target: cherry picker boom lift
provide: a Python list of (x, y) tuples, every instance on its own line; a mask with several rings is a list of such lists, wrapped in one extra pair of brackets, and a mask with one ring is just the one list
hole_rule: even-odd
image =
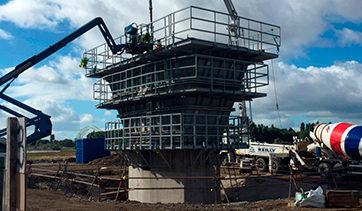
[[(26, 127), (33, 126), (35, 127), (34, 132), (27, 137), (27, 142), (32, 142), (45, 137), (51, 134), (52, 124), (50, 118), (52, 118), (48, 115), (8, 96), (3, 93), (19, 75), (28, 69), (46, 58), (62, 48), (72, 41), (91, 29), (96, 26), (98, 26), (108, 46), (113, 54), (125, 51), (133, 55), (142, 53), (146, 50), (152, 49), (153, 45), (152, 43), (145, 43), (135, 42), (135, 40), (130, 40), (130, 42), (123, 44), (116, 44), (102, 18), (97, 17), (54, 44), (49, 47), (38, 54), (30, 58), (18, 65), (11, 71), (0, 78), (0, 86), (6, 85), (0, 92), (0, 98), (22, 109), (35, 115), (33, 118), (28, 118), (21, 114), (7, 107), (0, 105), (0, 109), (17, 117), (26, 117)], [(131, 39), (135, 39), (138, 37), (137, 32), (137, 25), (131, 24), (125, 28), (125, 35)], [(0, 137), (6, 135), (6, 128), (1, 130), (0, 131)]]

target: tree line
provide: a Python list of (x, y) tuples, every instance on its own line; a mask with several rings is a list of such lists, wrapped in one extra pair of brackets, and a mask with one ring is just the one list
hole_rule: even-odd
[(281, 129), (277, 128), (272, 124), (270, 127), (265, 125), (261, 124), (256, 125), (253, 121), (249, 126), (250, 136), (254, 141), (260, 142), (283, 144), (293, 144), (293, 137), (295, 136), (299, 138), (297, 139), (302, 139), (304, 140), (307, 136), (309, 139), (309, 132), (314, 130), (314, 126), (319, 123), (309, 123), (305, 124), (303, 121), (300, 126), (300, 131), (296, 132), (293, 128), (286, 129), (286, 128)]
[[(315, 125), (320, 123), (319, 122), (313, 123), (307, 123), (301, 122), (300, 129), (297, 133), (293, 128), (285, 129), (287, 128), (280, 129), (276, 127), (272, 124), (270, 127), (266, 125), (260, 124), (256, 125), (253, 121), (249, 126), (250, 136), (254, 141), (270, 143), (287, 144), (293, 144), (293, 137), (296, 136), (300, 139), (304, 140), (307, 136), (309, 139), (309, 132), (313, 130)], [(87, 138), (104, 138), (105, 133), (102, 131), (97, 132), (88, 133)]]
[[(59, 150), (62, 148), (73, 148), (75, 147), (75, 143), (74, 141), (70, 139), (58, 140), (51, 142), (49, 140), (43, 139), (42, 139), (29, 143), (27, 143), (27, 148), (30, 150), (36, 149), (37, 150)], [(88, 139), (103, 138), (105, 137), (105, 133), (104, 131), (100, 131), (96, 132), (94, 131), (86, 135), (87, 140)]]

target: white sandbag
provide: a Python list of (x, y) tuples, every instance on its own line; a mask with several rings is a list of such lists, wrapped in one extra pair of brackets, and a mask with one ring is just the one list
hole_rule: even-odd
[(303, 200), (304, 200), (305, 196), (300, 192), (297, 192), (295, 193), (294, 204), (297, 205)]
[(324, 208), (325, 206), (325, 197), (323, 193), (323, 189), (319, 186), (316, 190), (312, 190), (308, 191), (304, 194), (305, 198), (302, 197), (304, 196), (297, 198), (299, 199), (297, 202), (297, 199), (295, 203), (297, 206), (308, 207), (313, 207)]

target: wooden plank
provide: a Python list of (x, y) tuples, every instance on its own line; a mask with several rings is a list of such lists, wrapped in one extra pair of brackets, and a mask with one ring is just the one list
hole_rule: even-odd
[(326, 206), (329, 207), (355, 207), (359, 206), (359, 199), (358, 190), (327, 190), (326, 193)]
[(17, 206), (18, 210), (26, 210), (26, 174), (22, 173), (17, 173), (17, 175), (16, 177), (18, 186), (17, 190)]
[(5, 201), (4, 203), (5, 209), (3, 210), (16, 211), (16, 207), (17, 201), (16, 203), (17, 195), (16, 167), (17, 165), (17, 118), (13, 118), (11, 117), (7, 119), (7, 144), (6, 149), (7, 153), (6, 158), (6, 162), (5, 195)]
[(20, 210), (26, 210), (26, 144), (26, 118), (21, 118), (9, 117), (7, 120), (7, 130), (6, 163), (5, 185), (4, 198), (4, 202), (3, 209), (11, 211)]
[(26, 173), (26, 165), (27, 161), (26, 152), (26, 139), (27, 135), (26, 130), (26, 119), (24, 118), (17, 118), (17, 161), (18, 161), (16, 166), (17, 174), (17, 180), (18, 178), (17, 185), (17, 210), (21, 210), (22, 211), (26, 210), (26, 190), (27, 186)]

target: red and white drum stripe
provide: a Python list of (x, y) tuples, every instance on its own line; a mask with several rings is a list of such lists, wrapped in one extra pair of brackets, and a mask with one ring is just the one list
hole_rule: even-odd
[(330, 149), (340, 155), (355, 159), (362, 159), (362, 127), (353, 124), (341, 122), (342, 123), (328, 124), (324, 124), (324, 123), (316, 125), (314, 131), (314, 135)]

